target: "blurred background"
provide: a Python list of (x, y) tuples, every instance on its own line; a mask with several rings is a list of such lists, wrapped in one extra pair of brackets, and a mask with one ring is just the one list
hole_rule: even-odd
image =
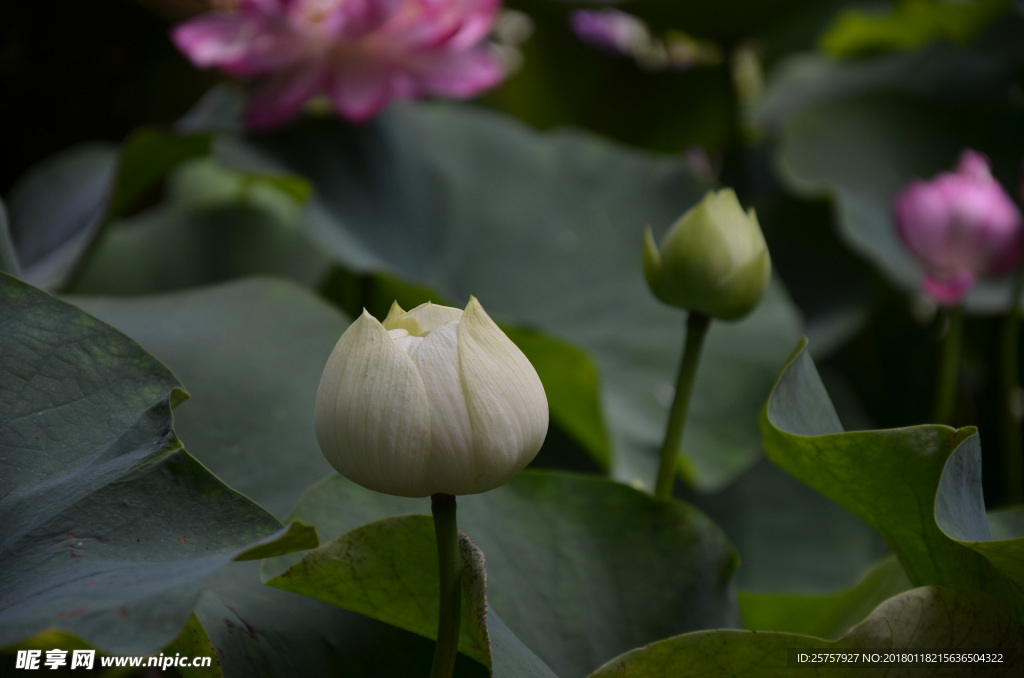
[[(507, 81), (472, 104), (500, 111), (539, 131), (574, 125), (634, 147), (684, 159), (695, 176), (735, 187), (743, 203), (756, 208), (779, 275), (803, 317), (811, 349), (848, 428), (891, 427), (923, 423), (929, 417), (943, 318), (918, 290), (920, 269), (891, 233), (890, 200), (899, 186), (952, 168), (961, 149), (974, 147), (991, 158), (994, 175), (1018, 203), (1024, 145), (1024, 4), (1002, 0), (924, 0), (857, 2), (846, 0), (722, 0), (714, 3), (637, 0), (618, 6), (640, 18), (646, 28), (643, 43), (625, 51), (589, 43), (572, 32), (571, 14), (587, 5), (555, 0), (512, 0), (495, 34), (512, 72)], [(7, 3), (0, 26), (0, 196), (9, 197), (32, 168), (50, 156), (86, 142), (122, 143), (142, 126), (174, 124), (222, 77), (195, 68), (173, 47), (168, 36), (173, 24), (206, 9), (230, 7), (231, 0), (107, 0), (89, 3), (55, 0), (47, 3)], [(964, 364), (954, 422), (982, 427), (987, 468), (1001, 468), (1009, 434), (1001, 413), (1010, 406), (1019, 435), (1019, 405), (1006, 404), (996, 360), (1011, 284), (1004, 280), (983, 285), (969, 298)], [(998, 506), (1009, 497), (1000, 473), (986, 473), (988, 503)], [(132, 205), (129, 215), (162, 200), (159, 189)]]

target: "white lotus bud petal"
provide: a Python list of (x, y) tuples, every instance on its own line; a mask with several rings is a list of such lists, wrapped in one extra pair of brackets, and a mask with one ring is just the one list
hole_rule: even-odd
[(394, 329), (405, 329), (411, 334), (417, 336), (424, 336), (434, 329), (447, 323), (459, 321), (464, 312), (458, 309), (434, 304), (428, 302), (417, 307), (408, 312), (400, 313), (401, 309), (395, 301), (384, 323), (384, 327), (389, 330)]
[(419, 491), (429, 460), (416, 452), (430, 445), (430, 416), (425, 387), (413, 362), (377, 320), (365, 311), (340, 338), (329, 358), (318, 389), (315, 411), (315, 426), (318, 442), (329, 462), (342, 474), (363, 486), (402, 496), (423, 496)]
[(427, 480), (431, 487), (445, 488), (437, 491), (454, 495), (472, 493), (456, 480), (473, 476), (472, 461), (473, 435), (458, 366), (458, 323), (448, 323), (427, 334), (412, 357), (426, 388), (431, 420), (431, 447), (428, 454), (430, 461), (427, 472)]
[(539, 377), (527, 358), (487, 315), (475, 297), (471, 297), (459, 327), (459, 366), (471, 424), (474, 434), (474, 452), (476, 463), (475, 482), (494, 487), (508, 481), (532, 460), (543, 443), (548, 427), (548, 407), (545, 393)]

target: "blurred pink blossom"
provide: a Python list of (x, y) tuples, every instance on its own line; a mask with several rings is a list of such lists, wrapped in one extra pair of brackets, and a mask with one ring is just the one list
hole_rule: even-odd
[(602, 48), (610, 52), (626, 56), (632, 55), (648, 38), (647, 28), (637, 17), (615, 9), (606, 9), (602, 10), (575, 10), (569, 17), (570, 27), (580, 40), (588, 44)]
[(499, 61), (485, 43), (501, 0), (241, 0), (239, 11), (207, 13), (175, 27), (172, 38), (177, 46), (198, 67), (217, 67), (229, 75), (253, 79), (255, 85), (246, 120), (254, 128), (274, 127), (294, 117), (311, 97), (324, 93), (341, 115), (355, 122), (371, 118), (392, 99), (431, 96), (469, 97), (499, 82), (503, 76)]
[(940, 305), (949, 306), (958, 304), (980, 277), (1000, 275), (1013, 268), (1020, 260), (1022, 241), (1020, 212), (997, 181), (992, 177), (986, 157), (972, 150), (964, 150), (956, 171), (941, 174), (929, 181), (915, 181), (900, 193), (895, 200), (895, 215), (899, 234), (909, 249), (925, 266), (924, 290)]

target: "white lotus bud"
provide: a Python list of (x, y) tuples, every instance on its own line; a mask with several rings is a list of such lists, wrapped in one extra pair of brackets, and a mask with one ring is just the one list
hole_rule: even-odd
[(422, 497), (440, 493), (455, 495), (481, 493), (507, 482), (537, 455), (548, 429), (548, 405), (540, 379), (527, 358), (486, 314), (473, 296), (464, 310), (426, 303), (406, 313), (395, 303), (383, 324), (365, 311), (344, 333), (330, 355), (319, 386), (315, 411), (315, 427), (319, 444), (328, 461), (344, 476), (367, 488), (392, 495)]

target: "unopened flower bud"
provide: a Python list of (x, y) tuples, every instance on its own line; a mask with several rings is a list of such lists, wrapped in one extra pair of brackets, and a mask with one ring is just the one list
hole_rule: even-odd
[(1001, 186), (991, 175), (987, 159), (975, 151), (965, 150), (956, 171), (941, 174), (930, 181), (914, 181), (896, 197), (894, 208), (898, 232), (910, 251), (925, 265), (924, 291), (940, 305), (956, 305), (974, 285), (978, 277), (995, 276), (1012, 269), (1021, 258), (1021, 215)]
[(314, 420), (318, 442), (327, 459), (342, 475), (367, 488), (384, 493), (409, 497), (422, 497), (440, 493), (454, 495), (481, 493), (507, 482), (537, 455), (548, 429), (548, 405), (540, 379), (527, 358), (495, 324), (473, 296), (464, 310), (426, 303), (406, 313), (396, 303), (382, 324), (365, 311), (341, 337), (327, 361), (317, 396)]
[(757, 306), (770, 280), (771, 264), (766, 244), (753, 208), (745, 214), (731, 188), (716, 192), (709, 192), (702, 201), (688, 211), (670, 228), (659, 248), (655, 243), (650, 227), (645, 231), (644, 268), (649, 287), (658, 298), (667, 304), (702, 313), (721, 320), (736, 320), (745, 316)]

